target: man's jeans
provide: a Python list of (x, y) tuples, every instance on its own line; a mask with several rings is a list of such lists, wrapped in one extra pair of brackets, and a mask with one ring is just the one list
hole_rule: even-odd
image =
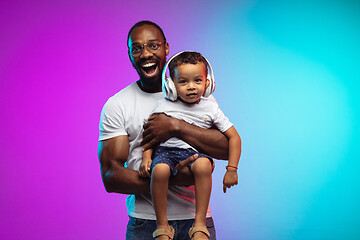
[[(153, 240), (152, 234), (156, 227), (156, 220), (147, 220), (130, 217), (127, 227), (126, 240)], [(194, 221), (194, 218), (189, 220), (181, 220), (169, 221), (169, 225), (171, 225), (175, 230), (174, 240), (190, 240), (188, 232)], [(212, 218), (206, 218), (206, 224), (207, 228), (210, 233), (210, 240), (216, 240), (216, 235), (214, 223)]]

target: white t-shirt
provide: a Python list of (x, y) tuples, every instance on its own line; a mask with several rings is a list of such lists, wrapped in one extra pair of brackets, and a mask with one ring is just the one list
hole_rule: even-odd
[[(175, 118), (183, 120), (193, 125), (203, 128), (208, 129), (214, 126), (223, 133), (233, 125), (220, 109), (214, 98), (211, 96), (208, 98), (203, 98), (196, 104), (187, 104), (180, 101), (172, 101), (164, 99), (160, 100), (159, 105), (154, 111), (154, 113), (164, 113), (169, 116)], [(196, 151), (198, 151), (187, 143), (182, 140), (175, 137), (172, 137), (165, 142), (160, 144), (161, 146), (172, 147), (187, 148), (191, 148)]]
[[(142, 161), (142, 148), (140, 145), (142, 138), (144, 120), (147, 120), (157, 105), (160, 99), (164, 98), (163, 92), (153, 93), (147, 93), (141, 90), (135, 82), (119, 92), (109, 99), (104, 106), (102, 112), (99, 126), (100, 132), (99, 137), (99, 141), (108, 139), (122, 135), (128, 135), (129, 139), (129, 155), (126, 164), (128, 168), (138, 170)], [(195, 216), (195, 195), (194, 186), (187, 187), (179, 186), (171, 186), (168, 191), (167, 214), (169, 220), (176, 220), (193, 219)], [(126, 200), (128, 214), (133, 217), (138, 218), (155, 220), (156, 218), (150, 194), (137, 194), (135, 195), (129, 195)], [(211, 217), (210, 208), (208, 208), (207, 217)]]

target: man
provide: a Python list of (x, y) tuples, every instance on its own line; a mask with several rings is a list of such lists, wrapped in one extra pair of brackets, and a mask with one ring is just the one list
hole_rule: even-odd
[[(155, 146), (171, 137), (175, 136), (187, 142), (201, 151), (215, 158), (223, 159), (227, 158), (228, 142), (226, 137), (216, 129), (204, 129), (193, 126), (183, 121), (167, 117), (163, 114), (152, 116), (148, 119), (153, 109), (157, 106), (158, 100), (164, 97), (162, 91), (161, 74), (164, 67), (169, 50), (169, 45), (161, 28), (153, 22), (143, 21), (136, 23), (130, 30), (127, 38), (129, 59), (138, 73), (140, 79), (113, 96), (105, 104), (101, 115), (99, 145), (98, 151), (101, 167), (102, 177), (106, 191), (132, 195), (127, 196), (127, 205), (129, 220), (126, 236), (126, 240), (152, 239), (152, 233), (156, 228), (155, 214), (151, 205), (150, 182), (149, 178), (140, 178), (138, 172), (142, 159), (142, 150)], [(193, 180), (187, 168), (182, 167), (195, 159), (192, 157), (178, 165), (179, 173), (170, 183), (168, 198), (168, 217), (176, 232), (174, 239), (189, 239), (188, 231), (194, 221), (195, 209), (194, 202), (195, 196), (193, 186), (187, 187), (183, 185), (193, 185)], [(209, 211), (207, 221), (211, 239), (215, 239), (215, 231)], [(144, 132), (142, 132), (143, 123), (147, 118), (148, 122), (144, 126)]]

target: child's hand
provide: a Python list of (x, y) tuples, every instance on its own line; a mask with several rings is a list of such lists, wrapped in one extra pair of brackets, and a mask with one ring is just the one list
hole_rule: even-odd
[(223, 180), (223, 192), (226, 193), (227, 188), (232, 188), (230, 187), (238, 184), (238, 175), (236, 169), (233, 169), (229, 168), (226, 173)]
[(143, 159), (143, 160), (140, 167), (139, 171), (139, 175), (142, 177), (151, 177), (150, 174), (150, 168), (152, 161), (151, 159)]

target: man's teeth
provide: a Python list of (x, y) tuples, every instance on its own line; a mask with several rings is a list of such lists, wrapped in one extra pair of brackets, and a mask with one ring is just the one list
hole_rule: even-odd
[(154, 66), (155, 65), (157, 64), (155, 63), (147, 63), (143, 65), (142, 66), (142, 67), (146, 67), (145, 68)]

